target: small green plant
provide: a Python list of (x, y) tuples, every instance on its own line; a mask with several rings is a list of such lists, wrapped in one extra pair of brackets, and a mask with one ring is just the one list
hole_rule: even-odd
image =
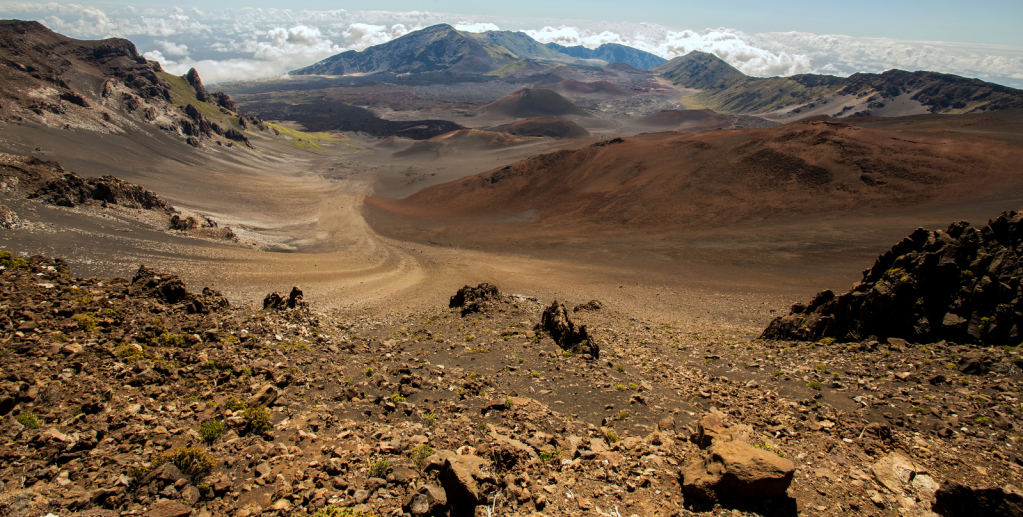
[(78, 304), (85, 305), (92, 303), (93, 299), (89, 296), (83, 296), (75, 298), (71, 301)]
[(223, 436), (227, 429), (227, 426), (221, 421), (213, 419), (202, 421), (198, 431), (202, 440), (207, 446), (211, 445)]
[(77, 314), (72, 316), (72, 320), (77, 324), (80, 329), (86, 332), (93, 332), (96, 328), (97, 320), (95, 316), (91, 314)]
[[(329, 505), (314, 512), (308, 515), (308, 517), (379, 517), (378, 514), (367, 513), (361, 510), (356, 510), (349, 507), (338, 507), (333, 505)], [(294, 514), (293, 517), (306, 517), (304, 514)]]
[(523, 364), (525, 360), (523, 359), (525, 358), (518, 358), (518, 364)]
[(556, 459), (560, 456), (560, 451), (552, 451), (554, 452), (546, 451), (540, 451), (539, 455), (542, 462), (547, 463), (552, 461)]
[(605, 435), (605, 438), (608, 444), (613, 444), (618, 442), (619, 438), (617, 434), (613, 431), (607, 431)]
[(778, 369), (779, 370), (775, 370), (773, 373), (774, 376), (780, 376), (784, 375), (784, 372), (782, 370)]
[(888, 357), (891, 355), (891, 351), (887, 349), (883, 352), (883, 356), (887, 358)]
[(116, 355), (121, 358), (131, 362), (136, 362), (148, 358), (148, 356), (143, 345), (135, 343), (122, 343), (116, 350)]
[(423, 418), (426, 422), (432, 425), (436, 423), (437, 422), (437, 418), (435, 414), (431, 412), (424, 415)]
[(480, 421), (477, 425), (477, 429), (481, 430), (479, 431), (484, 431), (488, 430), (488, 426), (487, 422), (483, 421)]
[(781, 450), (764, 441), (754, 444), (754, 447), (760, 449), (776, 453), (780, 457), (785, 458), (786, 454)]
[(573, 352), (569, 350), (563, 350), (561, 355), (565, 357), (571, 357), (573, 356)]
[(637, 383), (631, 382), (628, 384), (628, 388), (631, 390), (636, 390), (638, 387)]
[(623, 391), (628, 388), (623, 384), (619, 383), (615, 383), (614, 382), (613, 387), (616, 391)]
[(981, 417), (977, 417), (973, 420), (975, 424), (983, 426), (987, 426), (990, 425), (990, 420), (989, 418), (984, 416), (979, 416)]
[(13, 269), (16, 268), (23, 268), (28, 266), (28, 262), (23, 258), (13, 256), (12, 252), (8, 251), (0, 251), (0, 266)]
[(822, 364), (819, 364), (815, 366), (816, 370), (822, 373), (827, 373), (827, 369), (826, 365)]
[(818, 343), (825, 346), (832, 345), (836, 342), (836, 339), (831, 337), (826, 337), (819, 340)]
[(390, 396), (390, 400), (394, 403), (401, 403), (406, 401), (406, 397), (405, 397), (399, 393), (395, 393)]
[(367, 377), (372, 376), (374, 371), (372, 367), (367, 367), (364, 371), (364, 373)]
[(818, 391), (822, 389), (823, 385), (820, 381), (816, 380), (813, 380), (806, 383), (807, 387)]
[(152, 460), (154, 470), (165, 463), (171, 463), (183, 474), (190, 477), (194, 480), (200, 479), (208, 474), (217, 466), (217, 460), (201, 448), (195, 447), (178, 447), (178, 448), (155, 455)]
[(922, 406), (917, 405), (911, 408), (911, 411), (915, 413), (921, 413), (925, 410), (924, 409)]
[(622, 364), (620, 363), (615, 365), (615, 370), (621, 373), (624, 373), (625, 371), (625, 366)]
[(264, 407), (252, 407), (245, 409), (242, 415), (246, 422), (246, 431), (258, 434), (268, 431), (272, 428), (271, 416), (268, 410)]
[(514, 404), (514, 401), (510, 398), (506, 398), (504, 402), (504, 407), (509, 410), (513, 408)]
[(369, 477), (374, 478), (381, 478), (385, 476), (390, 467), (389, 459), (385, 457), (375, 462), (370, 465), (369, 473)]
[(229, 396), (222, 404), (224, 408), (230, 411), (237, 411), (245, 409), (248, 407), (246, 403), (233, 396)]
[(421, 467), (427, 458), (434, 455), (435, 451), (432, 447), (426, 444), (421, 444), (413, 449), (410, 453), (410, 458), (412, 462)]
[(529, 374), (534, 378), (538, 378), (540, 377), (540, 373), (535, 371), (533, 371)]
[(946, 369), (951, 370), (958, 370), (958, 366), (956, 363), (950, 362), (945, 365)]
[(932, 360), (928, 358), (923, 360), (923, 363), (928, 366), (932, 364)]
[(617, 415), (618, 420), (624, 420), (628, 419), (630, 415), (628, 411), (623, 409), (622, 411), (621, 409)]
[(32, 412), (22, 412), (16, 417), (16, 421), (26, 428), (29, 429), (37, 429), (42, 426), (37, 416)]
[(465, 341), (468, 342), (472, 342), (475, 340), (475, 336), (471, 334), (467, 335), (466, 334)]
[(960, 378), (960, 383), (964, 386), (968, 386), (970, 382), (969, 381), (967, 378)]

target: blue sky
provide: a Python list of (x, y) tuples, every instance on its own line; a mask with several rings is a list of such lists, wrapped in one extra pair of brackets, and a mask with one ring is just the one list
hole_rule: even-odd
[(602, 0), (485, 2), (458, 0), (402, 0), (377, 3), (316, 1), (296, 3), (254, 0), (242, 3), (219, 0), (150, 3), (116, 0), (94, 3), (0, 2), (0, 18), (36, 19), (57, 32), (81, 39), (120, 37), (131, 39), (147, 57), (160, 61), (169, 72), (182, 73), (194, 65), (208, 82), (276, 76), (346, 50), (360, 50), (437, 23), (448, 23), (466, 31), (499, 30), (523, 31), (540, 41), (594, 47), (604, 43), (622, 43), (671, 59), (694, 50), (711, 52), (752, 76), (785, 76), (802, 73), (819, 73), (843, 76), (858, 72), (879, 72), (892, 68), (950, 73), (1023, 88), (1023, 1), (1005, 2), (900, 1), (812, 2), (801, 0), (703, 2)]
[(1023, 2), (1008, 0), (953, 1), (947, 0), (843, 1), (774, 0), (684, 1), (656, 0), (629, 1), (615, 0), (579, 0), (554, 2), (542, 0), (518, 0), (502, 2), (486, 2), (462, 0), (393, 0), (379, 3), (318, 0), (289, 3), (272, 0), (248, 0), (241, 2), (218, 0), (189, 0), (176, 3), (119, 1), (91, 3), (97, 6), (146, 8), (173, 5), (211, 9), (250, 7), (302, 10), (344, 10), (423, 11), (502, 17), (547, 18), (556, 20), (611, 21), (639, 23), (647, 22), (693, 29), (728, 27), (748, 32), (786, 32), (790, 31), (915, 40), (977, 43), (1023, 47)]

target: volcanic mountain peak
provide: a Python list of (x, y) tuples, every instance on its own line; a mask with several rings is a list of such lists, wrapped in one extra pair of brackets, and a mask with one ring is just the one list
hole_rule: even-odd
[(692, 51), (687, 54), (676, 58), (652, 69), (653, 71), (683, 87), (696, 89), (725, 88), (733, 85), (747, 78), (744, 74), (713, 54), (697, 51)]

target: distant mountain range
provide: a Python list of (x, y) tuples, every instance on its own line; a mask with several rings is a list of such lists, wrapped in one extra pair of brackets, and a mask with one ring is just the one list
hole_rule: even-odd
[(524, 33), (507, 31), (491, 31), (480, 33), (462, 32), (447, 24), (440, 24), (410, 33), (386, 43), (368, 48), (360, 52), (349, 51), (329, 57), (310, 66), (293, 71), (293, 75), (343, 75), (388, 72), (396, 74), (444, 71), (475, 73), (490, 72), (511, 64), (529, 61), (545, 61), (570, 64), (602, 66), (610, 62), (621, 62), (637, 68), (647, 69), (665, 62), (662, 58), (646, 52), (620, 45), (604, 45), (592, 51), (583, 47), (567, 47), (543, 45)]
[(935, 72), (891, 70), (878, 74), (858, 73), (848, 77), (814, 74), (761, 78), (747, 76), (713, 54), (694, 51), (651, 69), (680, 87), (703, 90), (700, 94), (683, 98), (682, 103), (690, 108), (704, 108), (723, 113), (740, 114), (770, 114), (802, 118), (808, 116), (896, 116), (926, 113), (964, 113), (1023, 108), (1023, 91), (979, 80)]

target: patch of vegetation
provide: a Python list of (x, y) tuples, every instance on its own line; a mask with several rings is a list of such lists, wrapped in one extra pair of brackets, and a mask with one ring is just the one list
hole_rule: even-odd
[(260, 434), (264, 432), (269, 431), (272, 427), (271, 417), (269, 411), (264, 407), (253, 407), (245, 409), (242, 416), (246, 422), (246, 431)]
[(224, 408), (230, 411), (237, 411), (245, 409), (248, 407), (246, 403), (237, 398), (233, 396), (229, 396), (222, 404)]
[(379, 461), (373, 462), (370, 466), (369, 473), (369, 477), (381, 478), (385, 476), (390, 466), (388, 458), (381, 458)]
[(481, 430), (479, 431), (484, 431), (488, 430), (489, 427), (486, 421), (480, 421), (477, 425), (477, 429)]
[(615, 383), (613, 384), (613, 388), (617, 391), (623, 391), (627, 389), (627, 388), (624, 384), (620, 383)]
[(623, 409), (622, 411), (621, 409), (617, 415), (617, 419), (620, 420), (624, 420), (628, 419), (630, 415), (628, 411)]
[(785, 459), (786, 455), (782, 450), (778, 449), (780, 448), (775, 447), (770, 444), (766, 442), (761, 442), (753, 445), (754, 447), (760, 449), (772, 452)]
[(605, 435), (605, 439), (608, 444), (612, 444), (619, 442), (619, 436), (613, 431), (608, 430)]
[(216, 459), (201, 448), (195, 447), (178, 447), (178, 448), (161, 453), (152, 458), (153, 470), (166, 463), (170, 463), (177, 467), (179, 471), (194, 480), (200, 479), (208, 474), (216, 467), (217, 463)]
[(339, 507), (332, 505), (328, 505), (307, 516), (304, 514), (294, 514), (293, 517), (381, 517), (377, 514), (366, 513), (360, 510), (356, 510), (349, 507)]
[(17, 268), (24, 268), (28, 267), (28, 262), (23, 258), (13, 256), (12, 252), (4, 250), (5, 251), (0, 251), (0, 267), (12, 269)]
[(390, 400), (394, 403), (399, 403), (406, 402), (406, 397), (405, 397), (399, 393), (395, 393), (390, 396)]
[(421, 444), (413, 449), (410, 453), (410, 460), (418, 466), (422, 466), (426, 459), (435, 454), (435, 450), (430, 446), (426, 444)]
[(504, 402), (504, 405), (506, 409), (512, 409), (514, 405), (514, 403), (511, 398), (506, 398)]
[(200, 425), (198, 432), (203, 442), (208, 446), (214, 443), (223, 436), (227, 429), (227, 425), (218, 420), (212, 419), (203, 421)]
[(831, 337), (826, 337), (819, 340), (818, 343), (825, 346), (832, 345), (836, 342), (836, 339)]
[(22, 412), (16, 417), (16, 421), (26, 428), (29, 429), (37, 429), (42, 426), (37, 416), (32, 412)]
[(809, 388), (820, 391), (823, 387), (823, 385), (820, 381), (816, 380), (813, 380), (806, 383), (806, 386)]
[(630, 390), (634, 390), (638, 389), (638, 385), (636, 383), (632, 382), (631, 381), (628, 385), (628, 387)]
[(546, 451), (540, 451), (539, 455), (542, 462), (547, 463), (552, 461), (556, 459), (560, 456), (560, 451), (552, 451), (554, 452)]
[(150, 358), (143, 345), (135, 343), (122, 343), (116, 350), (116, 355), (121, 358), (131, 362), (136, 362), (141, 360)]
[(625, 367), (624, 365), (619, 363), (614, 366), (615, 370), (621, 373), (624, 373), (625, 371)]
[(424, 415), (423, 418), (427, 423), (431, 424), (431, 425), (436, 423), (437, 422), (437, 418), (435, 414), (431, 412)]
[(491, 350), (488, 348), (482, 348), (478, 347), (476, 348), (472, 348), (467, 351), (466, 350), (466, 354), (470, 354), (489, 353)]
[(77, 324), (80, 329), (86, 332), (92, 332), (96, 330), (97, 319), (94, 314), (90, 313), (78, 314), (72, 316), (72, 320)]
[(973, 420), (975, 424), (983, 426), (987, 426), (990, 425), (990, 420), (989, 418), (984, 416), (979, 416), (981, 417), (977, 417)]

